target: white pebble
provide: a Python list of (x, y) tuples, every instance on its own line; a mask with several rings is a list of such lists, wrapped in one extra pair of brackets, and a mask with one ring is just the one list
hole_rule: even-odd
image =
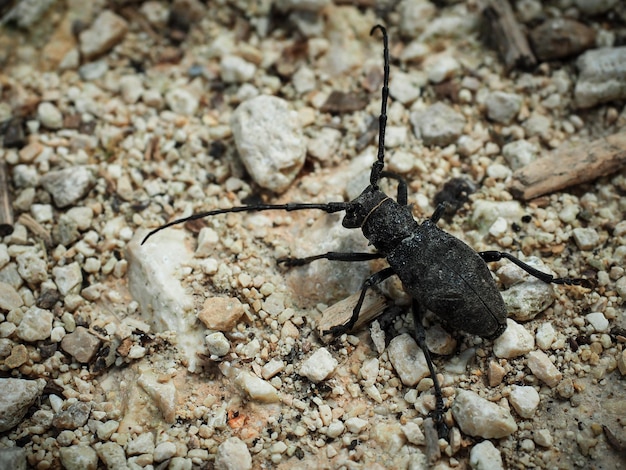
[(349, 432), (356, 434), (361, 433), (368, 425), (368, 421), (357, 417), (348, 418), (348, 419), (344, 422)]
[(500, 452), (491, 442), (486, 440), (474, 446), (470, 452), (470, 459), (469, 463), (472, 469), (477, 470), (503, 470), (504, 468), (502, 458)]
[(320, 348), (313, 354), (309, 358), (304, 361), (300, 369), (300, 374), (306, 377), (313, 382), (316, 383), (323, 381), (334, 371), (338, 364), (337, 360), (334, 358), (326, 348)]
[(534, 346), (534, 337), (521, 325), (511, 319), (507, 319), (507, 327), (503, 334), (494, 341), (494, 354), (499, 358), (513, 358), (530, 352)]
[(540, 399), (536, 390), (530, 386), (515, 386), (514, 385), (509, 397), (509, 401), (517, 413), (524, 418), (531, 418), (538, 408)]
[(176, 445), (172, 442), (166, 441), (158, 444), (154, 450), (153, 457), (156, 462), (161, 462), (168, 459), (172, 458), (176, 453)]
[(254, 77), (256, 70), (256, 66), (240, 57), (231, 55), (222, 56), (220, 73), (222, 80), (226, 83), (237, 83), (248, 82)]
[(280, 401), (280, 398), (275, 388), (268, 382), (249, 372), (244, 371), (239, 373), (234, 382), (249, 395), (251, 399), (265, 403), (274, 403)]
[(249, 451), (245, 443), (237, 437), (230, 437), (219, 445), (215, 459), (215, 470), (248, 470), (252, 468), (252, 459)]
[(550, 387), (556, 386), (562, 378), (562, 375), (550, 360), (550, 358), (542, 351), (533, 351), (528, 354), (528, 366), (533, 374), (539, 379), (545, 383)]
[(584, 250), (591, 250), (598, 245), (599, 241), (599, 236), (595, 229), (590, 227), (584, 228), (578, 227), (573, 230), (573, 236), (576, 243), (579, 249)]
[(181, 115), (188, 116), (195, 114), (199, 104), (199, 100), (194, 94), (183, 88), (175, 88), (168, 91), (165, 96), (165, 100), (167, 104), (173, 112)]
[(264, 188), (279, 192), (285, 190), (291, 183), (302, 167), (306, 154), (306, 142), (303, 136), (302, 128), (296, 112), (290, 109), (289, 104), (281, 98), (265, 95), (260, 95), (242, 103), (234, 112), (231, 121), (231, 127), (236, 145), (241, 159), (248, 172), (255, 182)]
[(537, 346), (544, 350), (548, 350), (556, 338), (556, 331), (550, 322), (541, 324), (538, 328), (535, 335), (535, 339)]
[(488, 439), (505, 437), (517, 431), (517, 424), (511, 415), (509, 410), (487, 400), (481, 397), (473, 391), (462, 390), (457, 395), (451, 409), (454, 417), (459, 426), (464, 433), (474, 436), (478, 436)]
[(228, 340), (222, 332), (216, 332), (209, 334), (205, 337), (205, 341), (210, 354), (220, 357), (225, 355), (229, 352), (230, 348), (230, 344)]
[(405, 333), (392, 339), (387, 349), (388, 353), (389, 359), (397, 373), (403, 384), (407, 386), (413, 386), (418, 383), (421, 379), (429, 375), (429, 371), (423, 351), (418, 346), (414, 339), (409, 335)]
[(596, 332), (607, 332), (609, 328), (609, 321), (607, 320), (602, 312), (593, 312), (586, 315), (585, 314), (585, 318), (589, 324), (593, 327)]
[(60, 129), (63, 125), (63, 117), (61, 113), (57, 107), (51, 103), (47, 102), (43, 102), (38, 105), (37, 111), (37, 117), (43, 126), (52, 129)]

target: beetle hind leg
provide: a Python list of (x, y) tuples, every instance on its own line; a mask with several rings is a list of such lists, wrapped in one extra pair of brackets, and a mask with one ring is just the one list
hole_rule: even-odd
[(418, 345), (423, 352), (429, 369), (435, 392), (436, 407), (433, 413), (433, 419), (436, 426), (439, 438), (447, 439), (449, 430), (444, 421), (445, 407), (443, 401), (443, 397), (441, 389), (431, 357), (430, 352), (426, 344), (425, 331), (422, 322), (424, 310), (420, 303), (413, 298), (412, 304), (412, 308), (415, 330), (415, 338)]
[(534, 277), (546, 283), (570, 285), (580, 285), (584, 287), (591, 287), (591, 283), (589, 280), (580, 278), (557, 278), (547, 273), (542, 272), (523, 262), (509, 253), (496, 251), (486, 251), (478, 253), (485, 262), (491, 262), (498, 261), (504, 258), (512, 262), (525, 271)]

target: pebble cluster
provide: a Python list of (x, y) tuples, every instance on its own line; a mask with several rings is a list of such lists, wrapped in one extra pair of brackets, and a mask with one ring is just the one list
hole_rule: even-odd
[[(511, 1), (542, 63), (533, 71), (505, 70), (496, 53), (479, 41), (479, 2), (401, 1), (381, 9), (326, 0), (259, 2), (228, 0), (206, 4), (197, 0), (93, 2), (22, 1), (3, 15), (0, 33), (1, 159), (9, 167), (14, 231), (0, 239), (0, 468), (70, 469), (171, 468), (403, 468), (618, 467), (625, 428), (626, 396), (621, 380), (626, 373), (626, 274), (626, 175), (621, 171), (593, 183), (521, 203), (512, 199), (507, 186), (514, 171), (556, 149), (620, 132), (626, 123), (623, 80), (626, 49), (611, 25), (626, 22), (626, 10), (618, 1), (564, 0), (546, 5), (538, 0)], [(409, 181), (409, 199), (419, 220), (432, 214), (435, 195), (451, 178), (468, 178), (478, 188), (453, 219), (439, 224), (477, 250), (507, 250), (543, 272), (594, 279), (594, 289), (545, 285), (505, 260), (493, 266), (509, 315), (507, 331), (493, 342), (448, 330), (433, 315), (426, 318), (427, 342), (434, 355), (447, 409), (448, 439), (438, 439), (429, 415), (436, 405), (425, 357), (412, 336), (412, 319), (400, 308), (324, 347), (315, 329), (326, 308), (355, 292), (376, 263), (318, 263), (288, 270), (276, 266), (276, 258), (368, 249), (361, 234), (341, 228), (339, 214), (269, 212), (218, 216), (160, 232), (141, 245), (150, 228), (195, 212), (265, 201), (274, 203), (342, 201), (366, 187), (375, 149), (382, 80), (382, 41), (368, 33), (377, 22), (388, 26), (392, 60), (386, 148), (388, 168)], [(401, 308), (407, 300), (397, 283), (388, 282), (382, 288)]]

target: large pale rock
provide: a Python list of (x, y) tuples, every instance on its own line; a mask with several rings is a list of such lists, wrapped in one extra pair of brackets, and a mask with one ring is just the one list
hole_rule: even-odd
[(261, 95), (243, 102), (232, 115), (231, 126), (238, 151), (243, 163), (251, 177), (262, 187), (278, 192), (285, 190), (291, 183), (302, 167), (306, 153), (306, 141), (303, 136), (302, 129), (296, 112), (290, 109), (288, 104), (285, 100), (273, 96)]
[(4, 432), (17, 426), (26, 414), (29, 408), (37, 399), (41, 394), (46, 384), (46, 380), (28, 380), (12, 378), (0, 378), (0, 432)]

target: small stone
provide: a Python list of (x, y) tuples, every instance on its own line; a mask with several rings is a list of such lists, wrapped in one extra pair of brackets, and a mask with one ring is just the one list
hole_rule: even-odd
[(37, 118), (41, 123), (45, 127), (53, 130), (60, 129), (63, 125), (63, 115), (56, 106), (51, 103), (47, 102), (43, 102), (38, 105), (37, 111)]
[(206, 298), (202, 309), (198, 314), (198, 318), (208, 329), (225, 332), (231, 331), (236, 325), (239, 320), (244, 313), (243, 304), (237, 298), (219, 297)]
[(119, 427), (119, 422), (115, 420), (109, 420), (101, 424), (100, 422), (97, 426), (97, 434), (98, 438), (104, 441), (109, 439), (112, 435)]
[(31, 306), (26, 312), (17, 328), (17, 336), (21, 339), (28, 342), (33, 342), (43, 340), (49, 338), (52, 330), (53, 315), (50, 311)]
[(484, 441), (475, 445), (470, 452), (470, 456), (469, 463), (472, 469), (477, 470), (504, 470), (502, 458), (500, 451), (489, 441)]
[(175, 113), (185, 116), (190, 116), (194, 115), (199, 105), (199, 100), (193, 93), (183, 88), (174, 88), (165, 93), (165, 100), (170, 109)]
[(95, 178), (91, 170), (84, 166), (77, 166), (60, 170), (47, 172), (41, 179), (41, 183), (45, 190), (49, 192), (52, 196), (56, 205), (60, 208), (66, 207), (74, 204), (86, 195), (95, 183)]
[(346, 427), (349, 432), (356, 434), (360, 434), (363, 430), (367, 428), (368, 424), (369, 424), (367, 420), (356, 417), (351, 417), (353, 418), (348, 418), (345, 422)]
[(0, 468), (4, 469), (19, 470), (27, 470), (28, 466), (26, 451), (26, 449), (19, 447), (8, 447), (0, 449)]
[(499, 385), (502, 381), (506, 372), (505, 368), (495, 361), (491, 361), (489, 365), (488, 375), (489, 385), (491, 387), (495, 387)]
[(28, 411), (30, 407), (40, 396), (46, 384), (46, 380), (28, 380), (12, 378), (0, 378), (0, 432), (4, 432), (12, 429), (20, 423)]
[(266, 380), (268, 380), (284, 370), (286, 364), (282, 360), (274, 358), (272, 359), (262, 367), (262, 377)]
[(545, 448), (548, 448), (552, 446), (553, 440), (549, 430), (547, 429), (540, 429), (533, 432), (533, 439), (536, 444)]
[(13, 347), (10, 356), (5, 359), (5, 365), (11, 369), (15, 369), (19, 367), (27, 362), (29, 358), (28, 351), (25, 345), (20, 344)]
[(15, 289), (14, 287), (9, 284), (0, 281), (0, 311), (10, 311), (18, 308), (23, 305), (23, 299)]
[(321, 161), (328, 161), (336, 156), (341, 142), (342, 136), (341, 132), (339, 130), (325, 127), (321, 129), (319, 133), (314, 138), (310, 140), (307, 147), (308, 149), (308, 154)]
[(237, 148), (241, 159), (249, 174), (261, 187), (278, 192), (284, 191), (291, 183), (302, 167), (306, 153), (306, 144), (296, 112), (291, 109), (286, 101), (277, 97), (265, 95), (261, 95), (243, 102), (234, 112), (231, 121), (231, 126)]
[(420, 427), (417, 423), (411, 421), (400, 427), (402, 430), (408, 441), (412, 444), (416, 445), (421, 446), (425, 444), (425, 437)]
[(153, 454), (155, 462), (161, 462), (171, 458), (176, 455), (176, 444), (170, 441), (166, 441), (158, 444), (155, 449)]
[(143, 87), (141, 79), (138, 75), (127, 75), (120, 78), (120, 92), (123, 99), (127, 104), (133, 104), (137, 102), (140, 98), (143, 92)]
[(556, 331), (550, 322), (541, 324), (538, 328), (535, 335), (535, 339), (537, 346), (544, 350), (548, 350), (556, 338)]
[(152, 399), (161, 413), (165, 422), (171, 424), (175, 422), (176, 417), (177, 394), (175, 385), (172, 381), (162, 382), (158, 380), (156, 376), (147, 371), (142, 373), (137, 382), (148, 394)]
[(121, 17), (109, 10), (103, 10), (100, 14), (89, 28), (81, 32), (79, 36), (81, 53), (88, 60), (101, 55), (107, 52), (120, 42), (124, 37), (128, 29), (127, 22)]
[(210, 334), (205, 337), (205, 341), (210, 354), (220, 357), (224, 356), (229, 352), (230, 348), (230, 344), (228, 340), (223, 333), (219, 332), (215, 332)]
[(79, 67), (79, 74), (82, 79), (87, 82), (100, 79), (108, 72), (109, 68), (108, 63), (104, 60), (98, 60), (84, 64)]
[(607, 332), (609, 329), (609, 322), (606, 318), (602, 312), (593, 312), (584, 316), (587, 321), (593, 328), (595, 332)]
[(150, 432), (145, 432), (130, 440), (127, 445), (126, 453), (130, 456), (134, 455), (147, 454), (152, 454), (155, 449), (155, 440), (154, 435)]
[(445, 356), (453, 354), (456, 350), (457, 342), (440, 324), (435, 324), (426, 331), (426, 344), (430, 352), (439, 355), (445, 355)]
[(624, 350), (619, 353), (618, 352), (617, 363), (620, 372), (622, 376), (626, 376), (626, 350)]
[(509, 410), (499, 406), (481, 397), (474, 392), (463, 390), (458, 393), (452, 406), (452, 413), (457, 423), (463, 432), (472, 436), (478, 436), (488, 439), (494, 438), (498, 439), (510, 435), (517, 430), (517, 425), (511, 415)]
[(122, 446), (115, 442), (110, 441), (105, 443), (96, 450), (100, 458), (105, 465), (107, 469), (124, 469), (128, 468), (125, 454)]
[(426, 76), (420, 73), (411, 73), (411, 74), (398, 71), (393, 74), (389, 87), (389, 93), (393, 98), (403, 104), (408, 105), (416, 100), (420, 96), (422, 87), (426, 85), (427, 81)]
[(533, 50), (540, 61), (559, 60), (570, 56), (577, 55), (590, 48), (595, 46), (596, 33), (592, 28), (580, 22), (567, 18), (562, 17), (548, 19), (531, 30), (529, 34), (529, 38), (533, 46)]
[(584, 228), (578, 227), (573, 230), (573, 234), (574, 240), (580, 250), (591, 250), (597, 246), (599, 242), (599, 236), (595, 229), (590, 227)]
[(220, 67), (220, 75), (224, 83), (242, 83), (247, 82), (253, 79), (256, 72), (256, 66), (240, 57), (232, 55), (224, 55), (221, 60)]
[(16, 259), (20, 276), (30, 284), (40, 284), (48, 279), (47, 268), (47, 264), (41, 257), (39, 253), (32, 250), (29, 250), (17, 256)]
[(230, 437), (219, 445), (215, 459), (215, 470), (250, 470), (252, 467), (252, 458), (248, 449), (245, 443), (237, 437)]
[(588, 50), (579, 57), (576, 63), (579, 73), (574, 92), (576, 105), (582, 108), (588, 108), (601, 103), (623, 99), (626, 95), (626, 84), (623, 79), (626, 69), (626, 47), (607, 47)]
[(96, 451), (88, 445), (82, 444), (72, 446), (59, 448), (61, 463), (66, 470), (96, 470), (98, 466), (98, 457)]
[(275, 403), (281, 400), (275, 388), (268, 382), (248, 372), (243, 371), (236, 377), (235, 381), (239, 387), (247, 393), (251, 399), (264, 403)]
[(492, 120), (500, 123), (507, 124), (511, 122), (517, 115), (521, 109), (522, 99), (520, 95), (496, 91), (487, 96), (485, 103), (487, 110), (487, 116)]
[(556, 391), (559, 397), (565, 399), (569, 399), (573, 397), (576, 391), (573, 380), (569, 377), (566, 377), (558, 383), (556, 387)]
[(415, 135), (423, 140), (424, 144), (430, 146), (437, 146), (444, 147), (453, 143), (458, 139), (462, 132), (465, 125), (465, 118), (450, 107), (440, 102), (438, 102), (426, 109), (415, 111), (411, 113), (410, 118)]
[(429, 371), (423, 351), (418, 346), (414, 339), (409, 335), (405, 333), (392, 339), (388, 346), (388, 353), (389, 359), (403, 384), (407, 386), (414, 386), (421, 380), (429, 375)]
[(524, 327), (513, 320), (507, 318), (507, 327), (503, 334), (495, 340), (493, 349), (496, 357), (503, 358), (512, 358), (517, 357), (532, 351), (534, 344), (534, 338)]
[(509, 397), (509, 401), (517, 413), (523, 418), (532, 418), (538, 408), (540, 399), (537, 391), (532, 386), (515, 386), (514, 385)]
[(77, 294), (80, 290), (83, 279), (81, 267), (77, 262), (74, 262), (64, 266), (57, 266), (52, 269), (54, 280), (62, 296), (65, 296), (69, 294)]
[(523, 122), (523, 127), (527, 134), (527, 137), (538, 136), (545, 138), (549, 135), (550, 128), (552, 123), (550, 118), (538, 112), (533, 112), (527, 120)]
[(504, 158), (508, 163), (512, 170), (518, 169), (527, 165), (536, 159), (539, 152), (537, 146), (530, 142), (525, 140), (518, 140), (505, 144), (502, 148), (502, 154)]
[(77, 361), (81, 363), (86, 363), (90, 362), (97, 352), (100, 346), (100, 340), (89, 332), (89, 330), (81, 326), (77, 326), (75, 331), (65, 336), (64, 337), (61, 342), (61, 347), (65, 352), (69, 354)]
[(91, 410), (91, 404), (83, 402), (77, 402), (72, 404), (65, 410), (61, 411), (55, 415), (52, 423), (55, 428), (62, 429), (74, 430), (85, 425), (89, 417)]
[(523, 322), (531, 320), (550, 306), (554, 301), (554, 295), (552, 286), (537, 279), (528, 277), (526, 281), (515, 285), (501, 292), (501, 294), (507, 309), (507, 315), (518, 321)]
[(619, 0), (574, 0), (574, 4), (578, 7), (583, 14), (590, 15), (598, 15), (607, 12), (616, 6)]
[(550, 360), (548, 356), (542, 351), (533, 351), (528, 354), (528, 366), (533, 374), (539, 379), (545, 383), (550, 387), (556, 386), (562, 378), (562, 375)]
[(339, 363), (330, 353), (326, 348), (320, 348), (303, 362), (299, 373), (315, 383), (321, 382), (331, 375)]
[(447, 55), (439, 55), (429, 60), (425, 67), (429, 81), (433, 83), (439, 83), (452, 78), (457, 74), (460, 69), (460, 64), (455, 58)]

